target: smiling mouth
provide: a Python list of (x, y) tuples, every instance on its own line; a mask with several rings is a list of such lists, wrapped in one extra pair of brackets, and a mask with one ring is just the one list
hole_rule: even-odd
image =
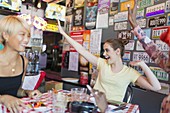
[(109, 56), (105, 56), (106, 61), (107, 60), (111, 58)]

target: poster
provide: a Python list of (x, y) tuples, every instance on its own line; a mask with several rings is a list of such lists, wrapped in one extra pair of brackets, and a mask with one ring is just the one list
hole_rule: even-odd
[(73, 26), (83, 26), (83, 22), (84, 12), (84, 7), (82, 8), (78, 8), (74, 11), (73, 22)]
[(68, 70), (74, 71), (78, 71), (78, 65), (79, 57), (79, 53), (77, 52), (70, 52), (69, 57), (69, 65)]
[(86, 13), (85, 24), (85, 28), (88, 29), (95, 29), (96, 25), (97, 13), (97, 6), (94, 6), (90, 7), (86, 7)]
[(99, 0), (98, 2), (98, 6), (97, 19), (96, 28), (108, 28), (108, 20), (109, 16), (108, 15), (110, 4), (110, 0)]
[[(76, 41), (82, 45), (83, 41), (83, 35), (84, 31), (76, 31), (74, 32), (70, 32), (70, 37), (72, 38)], [(76, 52), (76, 51), (74, 47), (70, 45), (70, 51), (72, 52)]]
[(110, 15), (114, 15), (114, 14), (118, 13), (119, 1), (120, 0), (110, 0), (110, 10), (109, 11)]

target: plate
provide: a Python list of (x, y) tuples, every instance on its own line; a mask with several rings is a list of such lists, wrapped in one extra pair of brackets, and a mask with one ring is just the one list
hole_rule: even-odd
[(38, 107), (33, 109), (36, 111), (41, 112), (45, 112), (51, 110), (51, 108), (47, 108), (46, 106), (42, 106), (44, 107)]
[(63, 82), (64, 81), (70, 82), (77, 83), (79, 79), (77, 78), (62, 78)]

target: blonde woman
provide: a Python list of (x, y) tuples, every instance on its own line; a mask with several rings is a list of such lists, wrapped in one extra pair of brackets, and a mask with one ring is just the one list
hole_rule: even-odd
[(0, 103), (5, 105), (10, 112), (11, 113), (16, 113), (20, 112), (20, 107), (25, 107), (23, 103), (17, 96), (25, 96), (25, 94), (26, 94), (31, 97), (37, 96), (41, 94), (38, 90), (32, 91), (24, 91), (21, 87), (22, 81), (24, 77), (26, 70), (28, 60), (23, 56), (18, 53), (21, 52), (25, 51), (25, 48), (29, 41), (30, 37), (30, 26), (27, 24), (28, 23), (19, 17), (15, 16), (4, 16), (0, 21), (0, 84)]

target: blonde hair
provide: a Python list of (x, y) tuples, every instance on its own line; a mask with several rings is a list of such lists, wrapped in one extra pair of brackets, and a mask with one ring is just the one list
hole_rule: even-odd
[(19, 17), (15, 15), (9, 15), (11, 16), (6, 16), (1, 19), (0, 20), (0, 43), (3, 43), (4, 45), (5, 41), (2, 34), (4, 32), (11, 36), (11, 35), (16, 34), (18, 33), (19, 29), (26, 29), (27, 32), (30, 33), (30, 27), (26, 21), (20, 17)]

